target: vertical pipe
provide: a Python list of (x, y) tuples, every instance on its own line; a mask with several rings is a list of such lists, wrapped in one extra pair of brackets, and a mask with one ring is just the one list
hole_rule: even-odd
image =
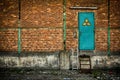
[(18, 28), (18, 53), (20, 56), (21, 50), (21, 28)]
[(18, 19), (19, 17), (18, 22), (18, 53), (20, 56), (21, 50), (21, 30), (20, 25), (21, 27), (20, 23), (20, 19), (21, 15), (20, 14), (21, 8), (20, 4), (21, 6), (21, 2), (22, 1), (18, 0)]
[(110, 0), (108, 0), (108, 56), (110, 56)]
[(64, 45), (64, 50), (66, 50), (66, 0), (63, 0), (63, 33)]

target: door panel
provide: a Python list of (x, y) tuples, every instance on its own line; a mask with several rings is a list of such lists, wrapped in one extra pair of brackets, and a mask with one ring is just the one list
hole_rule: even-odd
[(94, 41), (94, 13), (92, 12), (82, 12), (78, 13), (78, 22), (79, 26), (78, 24), (79, 28), (79, 49), (82, 50), (94, 50), (94, 44), (95, 46)]

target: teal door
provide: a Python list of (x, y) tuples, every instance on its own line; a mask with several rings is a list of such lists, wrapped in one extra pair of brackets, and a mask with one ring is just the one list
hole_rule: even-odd
[(94, 13), (92, 12), (79, 12), (78, 15), (78, 19), (79, 33), (79, 50), (94, 50), (95, 43), (94, 38)]

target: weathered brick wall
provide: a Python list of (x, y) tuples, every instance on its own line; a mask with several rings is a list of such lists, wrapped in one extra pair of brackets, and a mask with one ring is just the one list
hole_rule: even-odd
[(18, 41), (17, 37), (18, 37), (17, 33), (18, 31), (17, 30), (9, 29), (7, 30), (0, 30), (0, 51), (12, 51), (16, 52), (17, 50), (17, 41)]
[(110, 3), (111, 3), (110, 6), (110, 19), (111, 23), (110, 24), (111, 28), (120, 28), (120, 9), (119, 11), (120, 5), (119, 6), (120, 2), (119, 0), (111, 0)]
[(107, 30), (105, 29), (98, 29), (97, 31), (96, 29), (95, 40), (96, 38), (95, 45), (95, 50), (100, 51), (107, 51), (107, 45), (108, 47), (107, 42)]
[(0, 0), (0, 28), (8, 28), (9, 26), (9, 28), (13, 27), (17, 27), (18, 17), (18, 2), (17, 1), (19, 0)]
[(108, 25), (108, 4), (107, 0), (102, 1), (99, 5), (98, 3), (98, 10), (94, 13), (96, 14), (95, 19), (95, 30), (96, 28), (95, 33), (95, 40), (96, 38), (95, 43), (95, 50), (98, 51), (106, 51), (107, 53), (108, 46), (107, 41), (108, 43), (108, 38), (107, 40), (108, 34), (107, 36), (108, 29), (107, 31)]
[(34, 51), (38, 52), (39, 51), (56, 51), (63, 50), (63, 40), (62, 36), (63, 37), (62, 33), (62, 29), (23, 29), (22, 32), (21, 37), (22, 35), (21, 40), (22, 38), (22, 51)]
[[(15, 29), (5, 29), (6, 28), (13, 28), (18, 27), (18, 23), (17, 25), (18, 19), (18, 3), (17, 5), (18, 1), (17, 3), (18, 0), (0, 0), (0, 51), (12, 51), (16, 52), (17, 50), (17, 43), (18, 39), (17, 36), (18, 38), (17, 32), (19, 32)], [(3, 27), (4, 29), (2, 29)]]
[(78, 45), (78, 40), (77, 29), (67, 29), (66, 35), (67, 33), (66, 38), (66, 47), (68, 50), (74, 48), (72, 49), (77, 49)]
[[(63, 29), (62, 31), (63, 25), (63, 0), (46, 0), (48, 1), (42, 0), (21, 0), (21, 26), (19, 27), (22, 27), (21, 32), (21, 47), (22, 51), (52, 51), (63, 50)], [(74, 35), (74, 34), (78, 33), (78, 12), (95, 12), (95, 50), (98, 51), (107, 51), (107, 44), (108, 38), (107, 40), (108, 32), (108, 5), (107, 0), (67, 0), (66, 13), (66, 23), (67, 27), (66, 36), (66, 46), (67, 50), (78, 47), (78, 35)], [(0, 0), (0, 28), (5, 28), (9, 28), (0, 31), (0, 51), (17, 51), (18, 30), (17, 29), (8, 29), (12, 28), (18, 27), (18, 0)], [(118, 29), (120, 24), (120, 13), (119, 9), (120, 5), (119, 6), (120, 2), (119, 0), (111, 0), (110, 3), (111, 3), (110, 8), (110, 27), (113, 28), (117, 28), (115, 29), (111, 29), (111, 51), (119, 51), (120, 49), (119, 42), (120, 44), (120, 37), (119, 39), (120, 33), (120, 29)], [(96, 6), (99, 8), (96, 10), (73, 10), (69, 8), (72, 6)]]
[(62, 13), (63, 13), (62, 9), (63, 7), (62, 0), (53, 0), (55, 1), (51, 0), (46, 0), (48, 1), (42, 0), (21, 0), (21, 22), (22, 20), (21, 25), (22, 23), (21, 27), (62, 27)]
[[(20, 37), (21, 35), (21, 51), (48, 51), (54, 51), (63, 50), (63, 32), (62, 28), (63, 22), (62, 18), (63, 10), (63, 5), (62, 0), (54, 0), (56, 1), (50, 0), (45, 1), (43, 0), (21, 0), (21, 6), (20, 17), (21, 21), (20, 25), (21, 29), (22, 27)], [(18, 0), (0, 0), (0, 26), (1, 30), (2, 30), (3, 27), (5, 30), (6, 31), (0, 31), (0, 51), (17, 51), (18, 45), (18, 36), (14, 36), (19, 34), (16, 27), (18, 27), (18, 6)], [(16, 28), (16, 33), (11, 29), (9, 28)], [(7, 28), (9, 29), (6, 30), (6, 27)], [(4, 39), (3, 37), (4, 35)]]
[(107, 0), (104, 0), (102, 3), (97, 6), (98, 8), (98, 10), (96, 10), (95, 15), (96, 15), (95, 18), (95, 27), (96, 29), (101, 28), (107, 28), (108, 26), (108, 4)]
[[(63, 35), (62, 26), (62, 7), (63, 3), (62, 5), (62, 0), (54, 0), (56, 1), (49, 0), (45, 1), (39, 0), (22, 0), (21, 3), (21, 27), (34, 28), (32, 29), (24, 29), (23, 28), (21, 37), (22, 39), (22, 51), (52, 51), (63, 50), (63, 37), (62, 33)], [(39, 27), (38, 29), (34, 29), (35, 27)], [(59, 29), (54, 29), (57, 27)], [(49, 28), (51, 29), (46, 29)]]
[(120, 1), (118, 0), (111, 0), (110, 3), (111, 3), (110, 8), (110, 23), (111, 21), (110, 26), (112, 28), (111, 31), (111, 41), (110, 39), (111, 43), (111, 51), (116, 52), (120, 52), (120, 44), (119, 46), (120, 42), (120, 9), (119, 11), (120, 5)]
[(111, 51), (114, 52), (120, 52), (120, 28), (119, 30), (115, 29), (112, 29), (111, 32), (111, 41), (110, 39), (111, 43)]

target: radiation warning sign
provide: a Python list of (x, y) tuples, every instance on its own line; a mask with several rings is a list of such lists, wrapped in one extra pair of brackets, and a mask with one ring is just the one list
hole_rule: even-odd
[(83, 26), (90, 26), (91, 25), (88, 19), (85, 19), (83, 23)]

